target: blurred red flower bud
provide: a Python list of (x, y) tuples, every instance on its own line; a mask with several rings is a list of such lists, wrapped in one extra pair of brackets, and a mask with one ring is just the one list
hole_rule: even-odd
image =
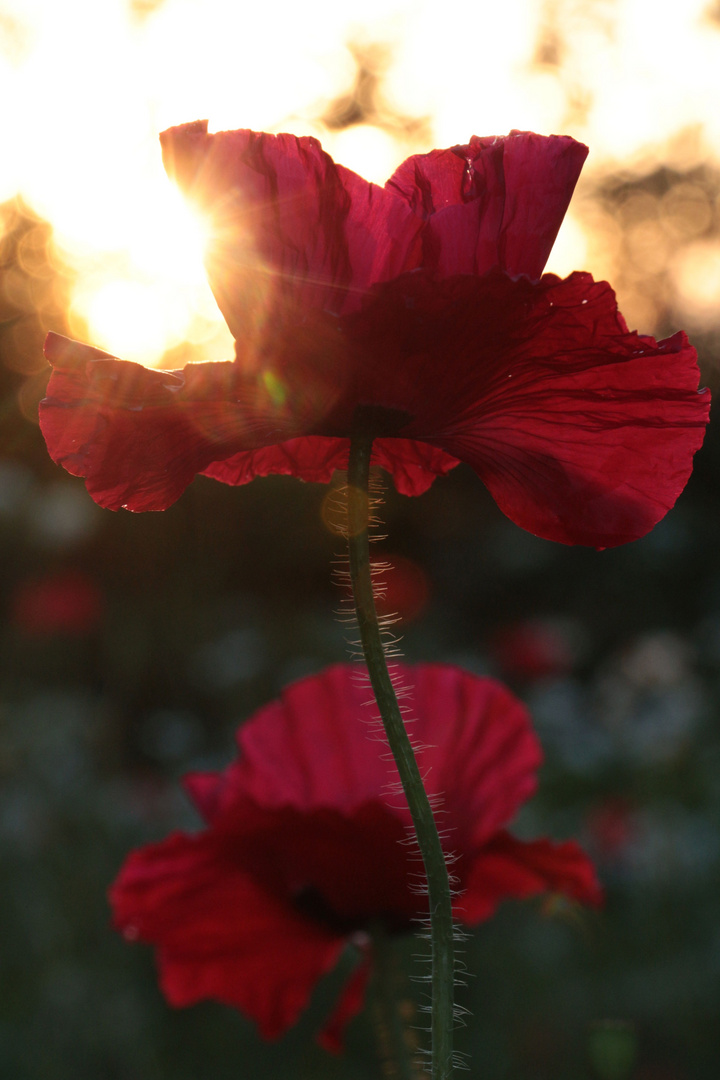
[(557, 620), (531, 619), (500, 628), (493, 636), (490, 642), (491, 653), (505, 674), (531, 680), (561, 675), (571, 671), (575, 658), (573, 645), (565, 628)]
[(89, 632), (97, 626), (102, 616), (103, 600), (101, 590), (95, 581), (78, 571), (68, 571), (40, 578), (23, 581), (16, 589), (11, 602), (12, 618), (16, 626), (24, 633), (30, 636), (37, 636), (61, 634), (79, 635)]

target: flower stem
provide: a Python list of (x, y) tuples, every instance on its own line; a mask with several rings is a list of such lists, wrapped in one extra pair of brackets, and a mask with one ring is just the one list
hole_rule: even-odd
[(414, 1033), (409, 1029), (406, 1005), (412, 1007), (411, 1002), (399, 1000), (397, 958), (394, 953), (392, 940), (379, 924), (372, 928), (373, 977), (371, 1006), (378, 1050), (384, 1076), (389, 1080), (419, 1080), (420, 1073), (414, 1061), (414, 1052), (411, 1038)]
[(451, 896), (447, 866), (431, 807), (402, 717), (387, 665), (373, 594), (369, 550), (369, 472), (373, 435), (367, 428), (358, 432), (351, 440), (348, 470), (348, 537), (351, 583), (363, 651), (376, 701), (408, 804), (424, 865), (428, 888), (432, 955), (432, 1015), (431, 1024), (432, 1080), (447, 1080), (452, 1074), (453, 1007), (454, 960)]

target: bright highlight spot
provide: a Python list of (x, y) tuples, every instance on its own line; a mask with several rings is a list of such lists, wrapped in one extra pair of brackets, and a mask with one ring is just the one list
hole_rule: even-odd
[(163, 179), (163, 189), (155, 191), (152, 203), (148, 202), (145, 213), (139, 217), (128, 247), (130, 256), (135, 266), (142, 271), (188, 283), (203, 284), (205, 280), (203, 265), (205, 250), (209, 237), (208, 223), (187, 204), (176, 187)]
[(109, 348), (109, 342), (113, 343), (112, 348), (124, 359), (144, 362), (164, 352), (168, 338), (173, 336), (167, 310), (161, 313), (158, 300), (150, 283), (125, 280), (115, 280), (107, 283), (85, 297), (80, 292), (75, 303), (75, 308), (87, 321), (93, 343)]

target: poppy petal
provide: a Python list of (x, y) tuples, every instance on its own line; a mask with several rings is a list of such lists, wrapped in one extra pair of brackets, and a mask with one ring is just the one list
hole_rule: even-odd
[(385, 186), (403, 197), (416, 213), (428, 219), (423, 237), (423, 266), (445, 276), (462, 273), (480, 275), (497, 267), (512, 276), (525, 275), (534, 281), (541, 276), (564, 216), (589, 149), (567, 136), (540, 136), (529, 132), (513, 132), (507, 137), (472, 139), (469, 144), (407, 158)]
[(379, 406), (394, 418), (391, 432), (377, 439), (375, 460), (393, 472), (402, 491), (416, 494), (460, 459), (474, 467), (507, 515), (526, 529), (548, 539), (607, 548), (643, 536), (674, 504), (691, 471), (693, 453), (702, 444), (710, 393), (697, 391), (696, 355), (682, 334), (661, 342), (628, 332), (608, 285), (578, 273), (561, 282), (550, 274), (534, 285), (496, 272), (481, 279), (465, 276), (438, 282), (419, 271), (378, 287), (362, 309), (344, 323), (342, 337), (353, 343), (343, 366), (333, 352), (339, 340), (322, 316), (316, 327), (327, 347), (314, 353), (315, 332), (299, 336), (297, 362), (278, 377), (282, 393), (275, 393), (272, 371), (248, 372), (241, 363), (189, 365), (182, 373), (153, 371), (49, 334), (45, 352), (56, 367), (41, 407), (41, 423), (52, 457), (76, 475), (83, 475), (95, 500), (109, 508), (163, 509), (174, 501), (198, 471), (237, 483), (265, 471), (291, 471), (305, 479), (325, 479), (344, 459), (344, 449), (331, 431), (349, 431), (357, 404)]
[(292, 296), (293, 303), (337, 313), (357, 307), (361, 295), (373, 282), (387, 280), (419, 264), (421, 221), (403, 200), (334, 163), (315, 138), (241, 130), (208, 134), (206, 120), (169, 129), (160, 135), (166, 169), (185, 193), (211, 215), (211, 240), (206, 260), (210, 283), (234, 337), (241, 339), (252, 333), (261, 310), (270, 310), (284, 297)]
[(548, 276), (538, 289), (525, 340), (497, 356), (491, 384), (476, 382), (476, 395), (466, 382), (466, 394), (476, 400), (475, 417), (446, 426), (447, 435), (437, 441), (445, 450), (474, 467), (504, 513), (518, 525), (547, 540), (605, 548), (643, 537), (673, 507), (692, 471), (693, 454), (701, 447), (710, 407), (710, 392), (699, 391), (696, 353), (682, 333), (660, 342), (627, 331), (617, 311), (614, 293), (605, 282), (594, 283), (588, 274), (575, 274), (562, 283)]
[(459, 464), (458, 459), (437, 447), (415, 440), (399, 438), (378, 438), (373, 445), (372, 463), (383, 467), (392, 477), (395, 488), (401, 495), (414, 496), (422, 494), (429, 488), (436, 477), (444, 476)]
[(474, 859), (464, 882), (465, 890), (455, 903), (456, 913), (464, 924), (473, 925), (491, 916), (501, 901), (508, 897), (524, 898), (544, 892), (558, 892), (574, 900), (597, 907), (603, 902), (603, 894), (590, 861), (575, 842), (556, 843), (543, 839), (526, 842), (517, 839), (505, 832), (499, 832)]
[(203, 471), (204, 475), (233, 486), (242, 485), (260, 476), (279, 475), (289, 475), (311, 482), (328, 483), (336, 469), (347, 468), (348, 440), (325, 437), (307, 436), (252, 451), (242, 451), (228, 458), (213, 462)]
[[(71, 474), (85, 478), (88, 491), (99, 505), (115, 510), (123, 507), (134, 511), (163, 510), (176, 501), (197, 473), (203, 472), (214, 460), (231, 457), (238, 451), (280, 442), (296, 433), (298, 423), (283, 402), (275, 401), (263, 378), (245, 374), (235, 362), (190, 364), (180, 372), (162, 371), (119, 360), (99, 350), (52, 333), (46, 338), (45, 353), (54, 368), (40, 411), (40, 423), (51, 457)], [(315, 394), (310, 409), (323, 408)]]
[(182, 779), (182, 784), (199, 814), (206, 823), (212, 823), (220, 811), (223, 786), (221, 774), (196, 772), (185, 775)]
[[(239, 453), (229, 458), (214, 462), (204, 470), (202, 474), (228, 484), (239, 485), (247, 483), (256, 477), (274, 474), (291, 475), (308, 482), (329, 483), (335, 470), (348, 468), (349, 440), (317, 436), (309, 436), (253, 451)], [(438, 448), (414, 440), (396, 439), (377, 439), (373, 447), (372, 464), (383, 467), (392, 476), (395, 487), (400, 494), (412, 496), (421, 494), (429, 488), (435, 478), (446, 474), (458, 464), (457, 460)]]
[(375, 801), (386, 785), (397, 779), (394, 765), (383, 753), (385, 737), (367, 706), (373, 696), (362, 669), (339, 663), (326, 669), (319, 675), (299, 680), (284, 689), (279, 699), (262, 708), (239, 729), (237, 739), (241, 757), (225, 774), (228, 799), (234, 799), (239, 792), (264, 807), (290, 806), (309, 813), (325, 805), (349, 814), (365, 802)]
[(537, 789), (536, 774), (542, 759), (540, 746), (532, 728), (527, 709), (504, 685), (490, 678), (476, 676), (450, 665), (422, 664), (399, 672), (395, 681), (406, 684), (410, 691), (407, 698), (411, 733), (421, 744), (419, 759), (428, 792), (442, 813), (442, 825), (449, 830), (451, 844), (468, 852), (480, 847), (515, 815), (518, 809)]
[(648, 532), (673, 505), (688, 479), (708, 416), (709, 393), (697, 391), (696, 355), (682, 333), (661, 342), (629, 332), (609, 287), (583, 274), (539, 279), (588, 150), (570, 138), (515, 131), (505, 138), (472, 138), (468, 144), (409, 158), (382, 189), (335, 164), (315, 139), (244, 131), (209, 134), (205, 120), (170, 129), (161, 136), (166, 166), (189, 197), (211, 214), (213, 237), (207, 260), (212, 284), (236, 340), (235, 363), (189, 365), (182, 373), (150, 371), (50, 334), (45, 350), (55, 369), (39, 414), (51, 457), (85, 480), (94, 500), (109, 508), (165, 509), (199, 472), (236, 485), (275, 471), (324, 482), (343, 461), (360, 411), (370, 409), (374, 417), (374, 461), (391, 471), (400, 492), (417, 495), (460, 460), (473, 466), (509, 518), (542, 538), (603, 548), (634, 540)]
[(562, 281), (549, 274), (536, 284), (495, 272), (480, 278), (464, 276), (438, 281), (420, 271), (377, 288), (363, 311), (349, 318), (349, 330), (367, 362), (358, 369), (358, 399), (405, 411), (409, 418), (398, 433), (435, 445), (474, 467), (502, 509), (515, 523), (546, 539), (606, 548), (644, 536), (673, 505), (691, 473), (693, 456), (702, 443), (710, 402), (709, 391), (698, 391), (697, 355), (682, 333), (661, 342), (628, 331), (610, 286), (579, 272)]
[[(217, 778), (217, 791), (208, 779), (189, 780), (191, 791), (203, 814), (213, 821), (237, 800), (249, 799), (263, 808), (290, 806), (308, 813), (324, 805), (352, 815), (364, 804), (376, 801), (397, 782), (396, 767), (383, 747), (387, 743), (374, 709), (366, 677), (353, 665), (336, 665), (284, 688), (281, 698), (258, 711), (237, 733), (241, 757)], [(524, 706), (496, 680), (474, 676), (451, 665), (425, 664), (415, 666), (393, 665), (393, 679), (407, 706), (411, 735), (423, 748), (419, 758), (430, 793), (438, 797), (454, 841), (468, 851), (480, 846), (514, 815), (520, 804), (534, 792), (541, 753)], [(410, 824), (406, 805), (389, 797), (383, 800), (403, 823)]]
[[(383, 740), (373, 722), (362, 724), (360, 714), (371, 693), (359, 670), (349, 665), (340, 665), (288, 687), (281, 699), (257, 713), (238, 730), (240, 757), (222, 774), (193, 774), (185, 783), (210, 826), (197, 837), (179, 833), (130, 855), (110, 893), (115, 925), (129, 938), (154, 944), (163, 991), (171, 1004), (186, 1005), (208, 997), (232, 1005), (251, 1016), (268, 1039), (282, 1033), (306, 1006), (315, 984), (335, 963), (346, 942), (378, 922), (388, 933), (405, 932), (427, 911), (421, 888), (423, 874), (411, 844), (407, 808), (398, 798), (394, 764), (381, 754)], [(461, 894), (454, 908), (459, 919), (469, 925), (489, 916), (504, 896), (524, 897), (550, 889), (595, 905), (602, 898), (590, 864), (576, 845), (517, 841), (496, 827), (532, 789), (539, 751), (522, 706), (495, 683), (444, 665), (421, 665), (414, 669), (396, 666), (401, 700), (416, 717), (409, 730), (424, 749), (420, 758), (432, 795), (444, 797), (442, 825), (460, 857), (455, 865)], [(369, 968), (367, 959), (350, 979), (320, 1038), (324, 1045), (338, 1049), (346, 1022), (362, 1007)]]
[[(96, 348), (50, 333), (44, 351), (54, 368), (40, 411), (40, 425), (52, 458), (74, 476), (83, 476), (92, 499), (105, 508), (137, 511), (164, 510), (174, 503), (198, 473), (233, 485), (244, 484), (259, 476), (274, 474), (292, 475), (309, 482), (329, 482), (335, 469), (346, 467), (350, 440), (318, 436), (285, 439), (298, 427), (297, 408), (306, 412), (305, 427), (314, 425), (306, 410), (324, 413), (333, 387), (315, 379), (316, 390), (301, 407), (297, 395), (292, 395), (293, 411), (282, 402), (274, 405), (267, 378), (243, 375), (235, 363), (197, 363), (177, 372), (160, 371), (120, 360)], [(440, 448), (405, 439), (378, 439), (374, 448), (373, 462), (390, 472), (400, 494), (417, 495), (426, 490), (437, 476), (444, 475), (458, 463)], [(307, 388), (313, 382), (312, 374), (298, 369), (293, 380)]]
[(264, 1037), (274, 1039), (294, 1023), (307, 1004), (317, 981), (335, 965), (345, 944), (344, 938), (303, 917), (240, 870), (212, 832), (192, 837), (177, 832), (164, 841), (131, 853), (109, 893), (116, 927), (129, 938), (155, 944), (162, 991), (172, 1006), (186, 1006), (208, 998), (233, 1006), (254, 1019)]

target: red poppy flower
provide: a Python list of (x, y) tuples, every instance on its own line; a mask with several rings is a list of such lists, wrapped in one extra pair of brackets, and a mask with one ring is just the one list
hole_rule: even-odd
[[(110, 893), (115, 925), (128, 937), (155, 944), (162, 989), (170, 1003), (180, 1007), (208, 998), (232, 1005), (254, 1019), (265, 1037), (276, 1037), (297, 1020), (319, 978), (333, 967), (347, 942), (379, 922), (390, 932), (410, 931), (428, 901), (417, 894), (418, 854), (405, 843), (411, 822), (403, 799), (388, 794), (398, 777), (391, 758), (379, 755), (378, 734), (361, 721), (368, 690), (352, 665), (339, 665), (290, 686), (277, 701), (260, 710), (237, 734), (241, 756), (222, 774), (190, 774), (185, 783), (207, 826), (195, 836), (180, 833), (131, 853)], [(574, 842), (520, 841), (505, 830), (506, 823), (534, 790), (541, 754), (524, 707), (501, 684), (445, 665), (398, 667), (398, 678), (412, 690), (413, 735), (425, 747), (420, 758), (430, 792), (440, 807), (457, 880), (456, 917), (470, 927), (489, 917), (502, 899), (557, 890), (578, 901), (597, 905), (602, 897), (591, 864)], [(369, 954), (351, 981), (325, 1034), (325, 1043), (337, 1047), (344, 1022), (361, 1007), (371, 960)]]
[(173, 503), (198, 472), (235, 485), (275, 472), (320, 482), (345, 465), (358, 408), (372, 414), (375, 462), (391, 472), (399, 492), (417, 495), (461, 460), (473, 467), (511, 520), (544, 538), (605, 548), (643, 536), (673, 505), (688, 477), (707, 422), (709, 394), (699, 394), (695, 353), (682, 332), (662, 342), (628, 331), (609, 286), (583, 274), (540, 277), (588, 150), (570, 138), (515, 132), (505, 138), (475, 138), (467, 145), (410, 157), (381, 189), (332, 161), (315, 139), (240, 131), (208, 135), (206, 122), (168, 129), (161, 137), (167, 170), (211, 218), (213, 240), (206, 259), (210, 282), (236, 342), (235, 362), (191, 365), (178, 372), (154, 371), (50, 334), (45, 353), (55, 369), (40, 413), (43, 432), (53, 459), (85, 480), (92, 498), (110, 509), (159, 510)]

